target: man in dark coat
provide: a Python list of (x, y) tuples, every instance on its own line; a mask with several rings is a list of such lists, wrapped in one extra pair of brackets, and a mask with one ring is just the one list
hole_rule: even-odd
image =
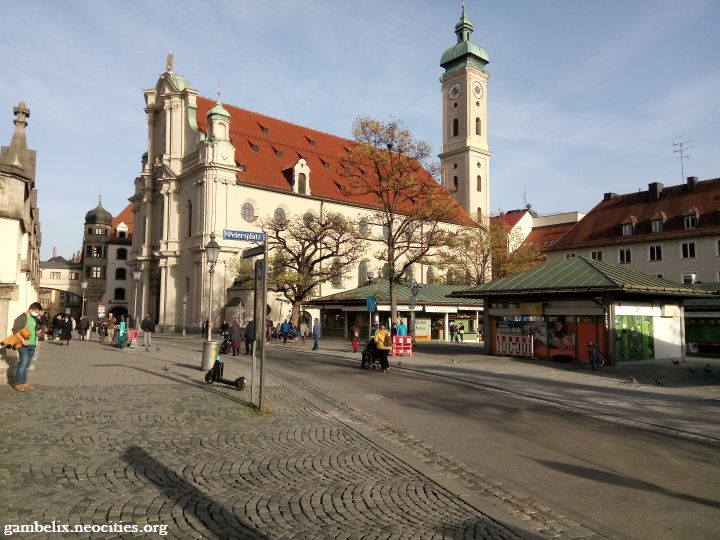
[(245, 343), (246, 355), (252, 354), (255, 337), (255, 324), (254, 320), (250, 320), (247, 324), (245, 330)]
[(69, 315), (65, 315), (62, 320), (62, 324), (60, 336), (61, 346), (65, 340), (65, 344), (69, 346), (72, 335), (73, 328), (72, 324), (72, 320)]
[(145, 348), (145, 351), (149, 351), (151, 344), (151, 338), (152, 334), (155, 330), (155, 326), (150, 314), (146, 314), (145, 318), (141, 322), (141, 329), (143, 332), (143, 344)]

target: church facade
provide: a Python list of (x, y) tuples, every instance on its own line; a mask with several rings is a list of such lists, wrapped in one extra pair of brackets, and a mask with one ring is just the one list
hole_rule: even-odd
[[(340, 180), (338, 157), (348, 151), (352, 141), (236, 107), (198, 95), (186, 78), (173, 71), (171, 56), (166, 69), (152, 89), (146, 90), (147, 146), (131, 199), (134, 229), (127, 270), (141, 276), (130, 296), (137, 299), (137, 314), (151, 313), (161, 330), (179, 331), (181, 327), (196, 328), (209, 316), (214, 323), (227, 316), (228, 292), (235, 280), (228, 266), (250, 244), (235, 240), (227, 231), (259, 232), (262, 218), (304, 216), (336, 212), (358, 222), (378, 205), (374, 201), (349, 195)], [(443, 119), (442, 182), (459, 204), (457, 220), (449, 227), (486, 215), (489, 207), (489, 152), (487, 142), (487, 53), (469, 40), (472, 27), (464, 12), (456, 27), (457, 42), (442, 58)], [(350, 279), (319, 284), (317, 297), (366, 284), (369, 274), (382, 275), (384, 262), (375, 259), (371, 248)], [(212, 235), (222, 248), (214, 271), (212, 296), (205, 247)], [(287, 316), (287, 303), (270, 295), (269, 304), (274, 321)], [(246, 321), (252, 311), (243, 298), (235, 313)], [(428, 267), (416, 269), (411, 278), (420, 283), (426, 282)]]

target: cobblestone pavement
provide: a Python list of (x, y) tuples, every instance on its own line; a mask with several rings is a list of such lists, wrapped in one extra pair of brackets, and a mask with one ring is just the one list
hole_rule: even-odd
[[(39, 388), (19, 395), (9, 387), (0, 388), (0, 517), (1, 525), (59, 521), (69, 524), (164, 524), (170, 538), (518, 538), (518, 534), (490, 518), (401, 454), (332, 415), (286, 386), (270, 383), (265, 391), (269, 411), (260, 415), (247, 405), (248, 392), (201, 384), (199, 370), (161, 353), (123, 353), (92, 344), (73, 343), (72, 348), (56, 349), (52, 344), (43, 344), (37, 369), (30, 378)], [(84, 537), (117, 538), (118, 534), (106, 533)]]

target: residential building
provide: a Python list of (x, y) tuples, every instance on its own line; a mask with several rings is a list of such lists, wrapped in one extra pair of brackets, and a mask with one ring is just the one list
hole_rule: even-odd
[(46, 261), (41, 261), (40, 301), (46, 313), (51, 317), (59, 313), (69, 314), (78, 319), (82, 312), (82, 294), (81, 285), (83, 278), (83, 267), (80, 253), (69, 260), (61, 256), (56, 255)]
[(720, 179), (698, 181), (697, 177), (689, 177), (685, 184), (667, 187), (658, 182), (649, 183), (647, 190), (621, 195), (609, 193), (574, 227), (545, 251), (548, 264), (569, 257), (581, 256), (626, 267), (640, 272), (683, 284), (720, 281)]

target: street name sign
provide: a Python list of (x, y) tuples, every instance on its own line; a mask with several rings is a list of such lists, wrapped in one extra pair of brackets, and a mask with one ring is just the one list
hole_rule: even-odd
[(253, 258), (254, 257), (259, 256), (264, 254), (264, 247), (265, 246), (261, 245), (256, 247), (243, 250), (242, 255), (243, 259)]
[(223, 229), (223, 239), (226, 240), (249, 241), (256, 242), (263, 242), (265, 239), (265, 232), (238, 231)]

